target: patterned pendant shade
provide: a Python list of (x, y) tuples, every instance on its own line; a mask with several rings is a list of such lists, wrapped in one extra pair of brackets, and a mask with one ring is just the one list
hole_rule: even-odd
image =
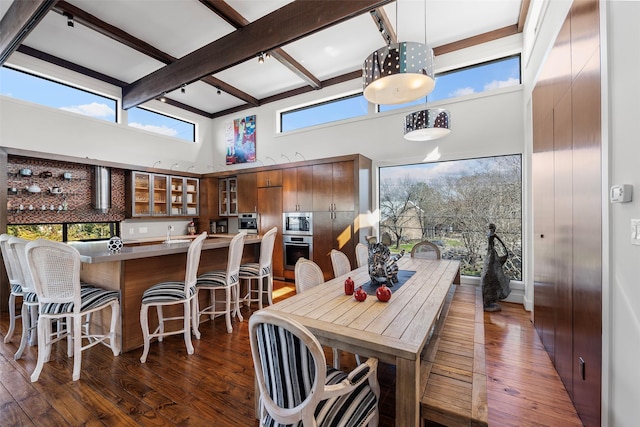
[(450, 133), (450, 114), (448, 110), (437, 108), (432, 109), (426, 109), (411, 113), (405, 116), (404, 121), (404, 138), (413, 141), (424, 141), (431, 140), (443, 137)]

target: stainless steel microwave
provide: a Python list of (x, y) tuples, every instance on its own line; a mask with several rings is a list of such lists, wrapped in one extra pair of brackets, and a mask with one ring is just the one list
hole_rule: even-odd
[(283, 215), (283, 235), (313, 235), (312, 212), (285, 212)]
[(258, 213), (238, 213), (238, 231), (244, 231), (248, 234), (258, 234)]

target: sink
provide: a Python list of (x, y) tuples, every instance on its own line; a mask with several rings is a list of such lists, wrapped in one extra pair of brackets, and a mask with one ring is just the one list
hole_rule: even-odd
[(190, 243), (193, 241), (190, 239), (170, 239), (172, 240), (167, 240), (163, 241), (163, 244), (183, 243)]

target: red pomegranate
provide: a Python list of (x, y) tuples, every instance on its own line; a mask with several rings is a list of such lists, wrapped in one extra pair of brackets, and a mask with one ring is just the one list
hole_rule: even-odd
[(384, 285), (382, 285), (376, 289), (376, 295), (379, 301), (383, 302), (387, 302), (390, 300), (392, 293), (390, 289)]
[(367, 298), (367, 294), (365, 290), (364, 291), (361, 285), (354, 293), (354, 296), (356, 300), (361, 302), (365, 300)]

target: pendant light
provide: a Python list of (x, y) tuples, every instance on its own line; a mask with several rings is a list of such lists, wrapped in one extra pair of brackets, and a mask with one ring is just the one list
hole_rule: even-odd
[[(451, 120), (449, 111), (441, 108), (427, 108), (411, 113), (405, 116), (403, 125), (404, 131), (404, 138), (411, 141), (425, 141), (437, 139), (445, 136), (450, 133), (450, 126)], [(425, 46), (427, 41), (427, 8), (425, 0)], [(425, 97), (425, 105), (427, 100)]]
[(431, 109), (426, 109), (411, 113), (405, 116), (404, 121), (404, 138), (411, 141), (424, 141), (436, 139), (446, 136), (450, 133), (450, 111), (440, 108), (433, 108)]
[[(363, 95), (370, 102), (378, 104), (397, 104), (410, 102), (425, 96), (431, 92), (435, 85), (433, 70), (433, 50), (425, 44), (414, 42), (404, 42), (390, 43), (372, 53), (365, 59), (362, 67), (363, 83)], [(398, 26), (398, 0), (396, 0), (396, 30)]]

